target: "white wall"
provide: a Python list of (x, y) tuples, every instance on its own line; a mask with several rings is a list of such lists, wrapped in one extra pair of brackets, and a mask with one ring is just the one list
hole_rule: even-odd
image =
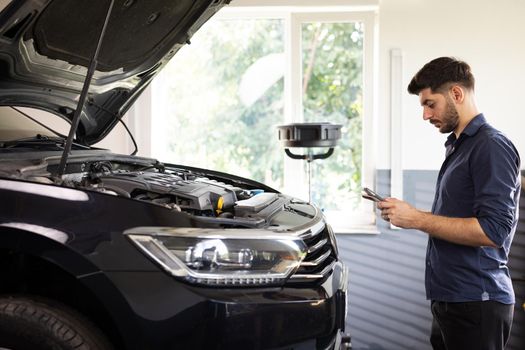
[(515, 144), (523, 157), (525, 157), (525, 139), (522, 135), (525, 129), (525, 117), (521, 110), (521, 100), (525, 99), (521, 88), (525, 77), (525, 1), (521, 0), (381, 0), (379, 14), (379, 52), (380, 62), (379, 91), (379, 126), (381, 124), (378, 161), (379, 168), (390, 168), (389, 144), (390, 106), (390, 67), (389, 58), (390, 50), (396, 48), (401, 49), (403, 54), (403, 94), (402, 101), (403, 119), (403, 169), (439, 169), (444, 156), (444, 143), (446, 136), (441, 134), (427, 122), (422, 121), (422, 112), (417, 96), (408, 95), (405, 88), (414, 74), (427, 62), (439, 56), (454, 56), (464, 60), (470, 64), (476, 78), (476, 94), (479, 108), (485, 115), (490, 123), (507, 134)]

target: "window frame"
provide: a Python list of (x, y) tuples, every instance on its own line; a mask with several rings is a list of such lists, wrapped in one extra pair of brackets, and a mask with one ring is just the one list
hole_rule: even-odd
[[(303, 110), (302, 69), (301, 24), (311, 22), (323, 22), (327, 23), (348, 22), (362, 22), (364, 27), (363, 52), (363, 105), (362, 128), (363, 135), (362, 154), (362, 185), (375, 188), (376, 152), (377, 108), (375, 103), (377, 94), (377, 78), (375, 74), (377, 65), (377, 33), (376, 22), (377, 12), (375, 8), (357, 10), (345, 9), (338, 11), (332, 7), (322, 8), (293, 8), (237, 8), (224, 8), (216, 15), (217, 19), (233, 19), (246, 18), (261, 19), (276, 18), (284, 20), (285, 65), (284, 84), (284, 124), (304, 121)], [(284, 161), (284, 181), (283, 192), (302, 198), (308, 198), (307, 180), (302, 163), (285, 156)], [(359, 217), (351, 218), (349, 226), (337, 228), (336, 233), (378, 233), (373, 203), (367, 201), (363, 201), (357, 212)]]

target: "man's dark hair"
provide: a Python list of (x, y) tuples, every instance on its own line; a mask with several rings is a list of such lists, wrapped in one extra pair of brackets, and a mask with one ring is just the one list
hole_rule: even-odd
[(452, 57), (439, 57), (429, 62), (422, 67), (412, 79), (408, 87), (408, 92), (411, 94), (418, 95), (423, 89), (430, 88), (433, 93), (441, 93), (450, 86), (449, 83), (457, 83), (470, 90), (474, 90), (475, 80), (472, 74), (470, 66), (465, 62)]

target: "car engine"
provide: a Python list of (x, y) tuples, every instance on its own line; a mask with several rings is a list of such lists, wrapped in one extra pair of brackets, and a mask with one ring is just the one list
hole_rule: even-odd
[(313, 217), (314, 213), (307, 204), (274, 192), (266, 192), (261, 189), (246, 188), (217, 180), (183, 168), (167, 167), (160, 163), (151, 164), (147, 166), (122, 162), (100, 161), (72, 163), (68, 166), (68, 172), (60, 177), (52, 175), (55, 165), (46, 161), (36, 165), (27, 165), (17, 168), (17, 177), (32, 181), (59, 185), (74, 188), (94, 191), (151, 203), (176, 211), (182, 211), (194, 216), (197, 220), (227, 226), (260, 227), (269, 224), (268, 219), (280, 211), (299, 213), (303, 217)]

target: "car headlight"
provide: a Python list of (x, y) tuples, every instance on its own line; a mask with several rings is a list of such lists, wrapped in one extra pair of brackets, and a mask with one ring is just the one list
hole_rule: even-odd
[(307, 248), (302, 239), (292, 235), (276, 234), (266, 230), (242, 229), (212, 229), (144, 227), (125, 231), (126, 234), (134, 244), (171, 274), (192, 283), (214, 286), (250, 286), (282, 284), (299, 266), (306, 254)]

